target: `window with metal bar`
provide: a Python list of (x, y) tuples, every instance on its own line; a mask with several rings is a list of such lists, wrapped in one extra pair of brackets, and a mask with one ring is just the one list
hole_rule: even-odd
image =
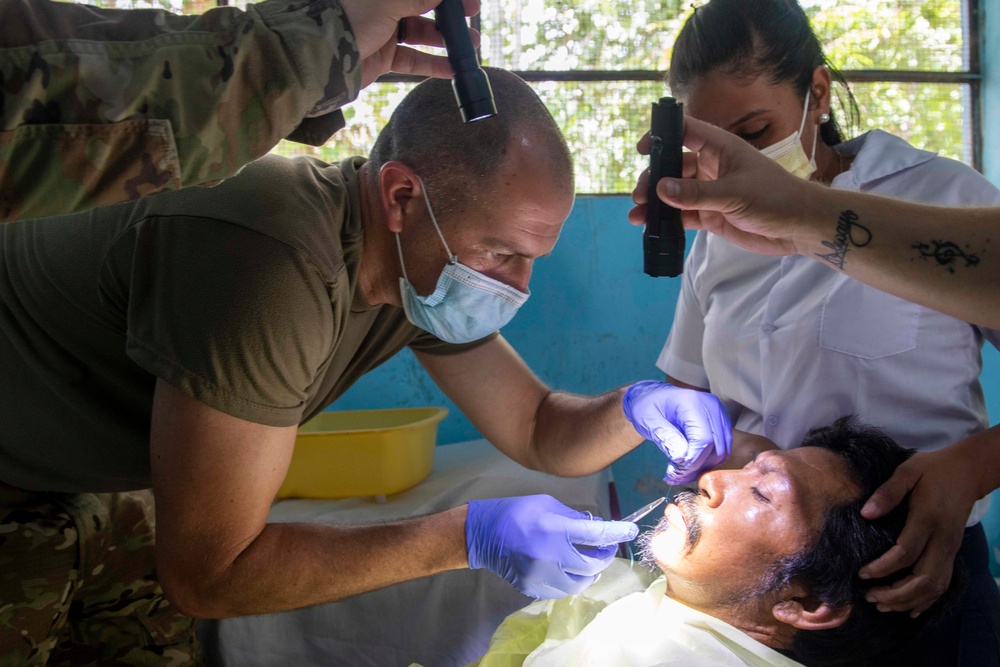
[[(533, 85), (561, 126), (577, 160), (577, 192), (595, 194), (630, 193), (644, 161), (634, 152), (635, 142), (648, 127), (650, 102), (669, 92), (663, 82), (673, 39), (693, 9), (689, 0), (482, 0), (481, 15), (472, 21), (482, 32), (481, 54), (484, 64), (514, 70)], [(852, 136), (876, 127), (901, 136), (917, 146), (980, 167), (981, 155), (979, 107), (981, 75), (979, 59), (979, 0), (800, 0), (834, 65), (847, 77), (860, 109), (859, 126), (847, 129)], [(390, 75), (362, 91), (360, 98), (344, 109), (349, 125), (325, 146), (315, 148), (284, 142), (274, 150), (285, 155), (310, 154), (332, 162), (352, 154), (366, 154), (378, 131), (415, 79)], [(184, 12), (202, 12), (215, 0), (98, 0), (97, 5), (123, 7), (161, 7)], [(231, 4), (245, 6), (246, 0), (237, 0)], [(835, 104), (834, 114), (845, 115)]]

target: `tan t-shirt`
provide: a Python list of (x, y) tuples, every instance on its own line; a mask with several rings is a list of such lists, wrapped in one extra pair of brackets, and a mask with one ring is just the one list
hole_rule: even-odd
[(313, 159), (267, 156), (214, 188), (192, 188), (75, 215), (0, 224), (0, 480), (25, 489), (63, 491), (111, 491), (147, 487), (150, 483), (148, 436), (155, 378), (164, 379), (201, 402), (242, 419), (278, 427), (299, 424), (324, 409), (362, 375), (407, 346), (429, 353), (454, 353), (482, 343), (452, 346), (409, 324), (401, 307), (370, 307), (357, 288), (363, 238), (357, 171), (364, 159), (354, 158), (334, 166)]

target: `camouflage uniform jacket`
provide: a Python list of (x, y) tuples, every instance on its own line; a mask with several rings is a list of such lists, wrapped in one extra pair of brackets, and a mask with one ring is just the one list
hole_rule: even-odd
[(72, 212), (190, 185), (217, 182), (269, 151), (282, 137), (319, 146), (345, 122), (338, 108), (357, 97), (361, 70), (356, 43), (339, 0), (269, 0), (242, 10), (222, 6), (199, 16), (181, 16), (158, 10), (111, 10), (46, 0), (0, 0), (0, 222)]

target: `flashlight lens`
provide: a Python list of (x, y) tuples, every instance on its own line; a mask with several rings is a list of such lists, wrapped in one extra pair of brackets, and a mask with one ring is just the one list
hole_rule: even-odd
[(478, 68), (458, 71), (452, 81), (456, 97), (464, 122), (471, 122), (487, 118), (498, 114), (488, 77), (484, 69)]

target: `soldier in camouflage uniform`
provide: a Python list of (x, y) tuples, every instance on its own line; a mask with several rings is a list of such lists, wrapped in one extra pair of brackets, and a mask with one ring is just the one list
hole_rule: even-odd
[[(243, 11), (225, 6), (198, 16), (181, 16), (162, 11), (109, 10), (46, 0), (0, 0), (0, 222), (67, 213), (192, 185), (218, 182), (267, 152), (283, 138), (319, 146), (344, 124), (338, 108), (356, 98), (359, 89), (387, 70), (448, 77), (451, 71), (444, 58), (395, 47), (396, 22), (410, 11), (429, 11), (436, 2), (409, 3), (402, 0), (268, 0)], [(409, 18), (411, 43), (441, 44), (425, 19)]]
[(47, 665), (51, 667), (134, 665), (166, 667), (203, 664), (192, 619), (178, 613), (164, 597), (155, 575), (153, 498), (150, 490), (112, 494), (44, 494), (25, 492), (0, 482), (0, 667)]
[[(415, 53), (394, 43), (403, 11), (430, 10), (437, 0), (418, 5), (400, 0), (382, 0), (375, 16), (365, 0), (351, 11), (351, 0), (270, 0), (245, 11), (222, 7), (195, 18), (156, 11), (104, 10), (45, 0), (0, 0), (0, 222), (79, 210), (189, 185), (220, 181), (269, 150), (283, 137), (312, 144), (324, 143), (344, 122), (338, 108), (355, 98), (359, 89), (388, 69), (444, 77), (451, 73), (444, 57)], [(153, 498), (150, 490), (114, 493), (52, 493), (24, 491), (4, 483), (0, 468), (0, 667), (51, 665), (201, 665), (193, 620), (179, 613), (164, 597), (155, 570)], [(426, 19), (407, 18), (411, 44), (440, 44)]]

